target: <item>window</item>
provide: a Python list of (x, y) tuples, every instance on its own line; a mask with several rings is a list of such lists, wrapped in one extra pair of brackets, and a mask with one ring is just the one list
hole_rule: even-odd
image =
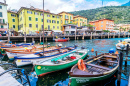
[(56, 17), (59, 18), (59, 16)]
[(22, 12), (21, 13), (22, 15)]
[(43, 25), (41, 25), (42, 29), (43, 31)]
[(69, 22), (72, 23), (72, 21)]
[(32, 20), (30, 16), (29, 19), (30, 22)]
[(41, 13), (41, 16), (43, 16), (43, 13)]
[(68, 21), (65, 20), (65, 24), (68, 24)]
[(32, 14), (32, 12), (31, 11), (27, 11), (28, 14)]
[(62, 16), (61, 17), (62, 19)]
[(53, 26), (53, 29), (55, 29), (55, 26)]
[(78, 19), (77, 20), (78, 22)]
[(39, 15), (39, 13), (38, 12), (34, 12), (35, 15)]
[(16, 15), (15, 14), (11, 14), (12, 17), (16, 17)]
[(56, 21), (54, 20), (52, 20), (52, 23), (56, 23)]
[(32, 28), (32, 24), (29, 24), (29, 27)]
[(71, 26), (72, 29), (75, 29), (75, 26)]
[(57, 26), (57, 29), (59, 29), (59, 26)]
[(43, 22), (43, 19), (41, 19), (41, 22)]
[(86, 20), (85, 21), (86, 23)]
[(50, 25), (48, 25), (48, 30), (50, 30)]
[(0, 6), (0, 9), (2, 9), (2, 6)]
[(61, 22), (62, 24), (62, 19)]
[(12, 19), (12, 22), (15, 22), (15, 19)]
[(51, 23), (51, 20), (47, 19), (47, 23)]
[(3, 17), (2, 12), (0, 12), (0, 17)]
[(103, 22), (104, 21), (100, 22), (103, 23)]
[(57, 24), (59, 24), (59, 21), (57, 21)]
[(15, 25), (13, 25), (13, 28), (15, 28)]
[(1, 24), (1, 28), (4, 28), (3, 24), (2, 26)]
[(35, 18), (36, 21), (38, 21), (38, 18)]
[(52, 18), (55, 18), (55, 16), (52, 16)]
[(100, 26), (103, 27), (103, 25)]
[(20, 19), (21, 22), (22, 18), (22, 16)]
[(50, 15), (47, 15), (47, 17), (50, 17)]
[(36, 28), (38, 28), (38, 24), (36, 24)]
[(72, 20), (72, 17), (70, 15), (70, 20)]

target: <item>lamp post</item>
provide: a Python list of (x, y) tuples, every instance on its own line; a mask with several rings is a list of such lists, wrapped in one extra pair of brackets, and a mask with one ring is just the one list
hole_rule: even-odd
[(43, 1), (43, 57), (44, 55), (44, 0)]

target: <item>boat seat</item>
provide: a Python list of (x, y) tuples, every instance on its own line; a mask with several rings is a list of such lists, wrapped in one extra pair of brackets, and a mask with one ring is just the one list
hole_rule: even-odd
[(102, 69), (110, 71), (112, 69), (105, 67), (92, 64), (86, 64), (90, 66), (91, 66)]
[(109, 63), (114, 63), (118, 64), (118, 62), (112, 61), (106, 61)]

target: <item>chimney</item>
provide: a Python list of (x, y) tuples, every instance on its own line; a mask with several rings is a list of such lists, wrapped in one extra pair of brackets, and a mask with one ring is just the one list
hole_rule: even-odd
[(4, 0), (5, 5), (6, 4), (6, 0)]

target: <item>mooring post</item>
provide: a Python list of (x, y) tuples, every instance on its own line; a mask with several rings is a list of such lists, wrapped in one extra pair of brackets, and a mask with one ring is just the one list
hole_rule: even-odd
[(118, 73), (117, 82), (117, 86), (120, 86), (121, 76), (122, 68), (123, 58), (123, 54), (124, 53), (120, 52), (119, 59), (119, 66)]
[(75, 32), (75, 41), (76, 39), (76, 30)]
[(84, 32), (83, 35), (82, 40), (84, 40)]
[(90, 39), (92, 39), (92, 31), (91, 34)]
[(47, 43), (47, 36), (45, 40), (46, 40)]
[(118, 37), (119, 39), (120, 37), (120, 31)]
[(10, 40), (10, 32), (8, 30), (8, 44)]
[(78, 41), (78, 36), (77, 39)]
[(129, 44), (127, 44), (126, 54), (125, 61), (125, 66), (126, 68), (127, 64), (128, 56), (127, 58), (129, 49)]
[(97, 57), (97, 51), (95, 51), (96, 55)]
[(128, 38), (129, 36), (129, 31), (128, 33)]
[(108, 33), (108, 40), (109, 38), (109, 31)]
[(39, 33), (40, 35), (40, 44), (41, 42), (41, 32)]
[(32, 42), (34, 42), (34, 38), (32, 38)]
[(68, 36), (68, 40), (71, 40), (69, 38)]
[(26, 32), (24, 32), (24, 43), (26, 43)]
[(102, 38), (102, 31), (101, 33), (101, 40)]

